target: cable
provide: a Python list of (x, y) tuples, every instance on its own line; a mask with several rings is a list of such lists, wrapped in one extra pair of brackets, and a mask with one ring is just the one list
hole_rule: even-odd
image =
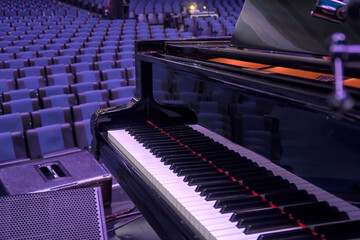
[(106, 219), (106, 221), (107, 223), (118, 219), (125, 218), (130, 216), (139, 215), (142, 213), (138, 212), (134, 212), (132, 213), (124, 214), (114, 217), (110, 219)]
[(143, 217), (142, 215), (137, 217), (136, 217), (118, 226), (111, 229), (107, 230), (107, 232), (110, 232), (120, 228), (126, 225), (139, 219)]
[(111, 221), (114, 219), (116, 219), (120, 216), (124, 216), (122, 215), (127, 214), (133, 211), (136, 207), (135, 206), (129, 209), (123, 210), (122, 212), (116, 213), (112, 215), (106, 216), (105, 219), (106, 222)]

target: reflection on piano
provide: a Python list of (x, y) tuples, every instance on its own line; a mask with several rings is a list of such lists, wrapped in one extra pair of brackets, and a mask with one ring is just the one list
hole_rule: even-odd
[[(304, 55), (242, 50), (229, 47), (229, 38), (153, 41), (141, 41), (136, 43), (137, 97), (122, 106), (96, 111), (91, 121), (93, 138), (92, 151), (97, 158), (104, 162), (162, 239), (257, 239), (265, 240), (298, 239), (360, 239), (359, 180), (360, 170), (358, 140), (360, 136), (359, 91), (357, 87), (360, 75), (355, 64), (345, 64), (345, 81), (352, 80), (345, 88), (355, 101), (353, 108), (346, 111), (336, 111), (328, 102), (328, 97), (333, 91), (332, 64), (330, 59)], [(258, 2), (247, 0), (244, 5)]]

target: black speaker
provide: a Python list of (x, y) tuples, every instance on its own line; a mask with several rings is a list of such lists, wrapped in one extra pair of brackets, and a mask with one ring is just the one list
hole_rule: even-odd
[(0, 239), (31, 239), (62, 240), (81, 239), (92, 240), (107, 239), (107, 236), (102, 198), (100, 187), (94, 188), (85, 188), (47, 192), (17, 195), (0, 197)]
[(7, 165), (0, 168), (0, 196), (23, 194), (68, 189), (86, 187), (95, 187), (100, 186), (102, 191), (104, 204), (108, 206), (111, 202), (111, 192), (112, 176), (92, 157), (88, 151), (84, 151), (80, 152), (74, 153), (51, 158), (37, 160), (33, 160), (17, 163)]

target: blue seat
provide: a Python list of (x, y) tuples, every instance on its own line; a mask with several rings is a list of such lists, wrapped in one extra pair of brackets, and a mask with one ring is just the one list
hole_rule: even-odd
[(126, 76), (128, 83), (128, 85), (134, 86), (135, 85), (136, 73), (135, 67), (128, 67), (130, 68), (126, 68)]
[(36, 52), (34, 51), (24, 51), (26, 52), (22, 52), (16, 53), (16, 59), (29, 59), (36, 58)]
[(81, 48), (67, 48), (69, 49), (65, 49), (59, 50), (59, 55), (62, 56), (70, 56), (74, 58), (75, 58), (75, 56), (79, 54), (79, 49)]
[(122, 86), (127, 86), (127, 81), (124, 79), (113, 79), (111, 80), (101, 81), (100, 84), (101, 89), (105, 89), (109, 90), (113, 88), (124, 87)]
[(46, 84), (45, 79), (39, 76), (29, 76), (31, 77), (18, 78), (17, 81), (17, 85), (19, 89), (38, 89), (38, 88), (46, 86)]
[(0, 53), (0, 61), (4, 61), (12, 59), (14, 59), (14, 54), (4, 53)]
[(11, 91), (9, 90), (14, 90), (16, 88), (15, 83), (13, 80), (7, 79), (0, 79), (0, 94), (2, 94), (4, 92)]
[(62, 56), (53, 57), (53, 63), (56, 64), (65, 64), (69, 65), (75, 63), (75, 59), (74, 56), (68, 55), (67, 56), (61, 55)]
[(72, 93), (77, 94), (87, 91), (98, 90), (99, 88), (99, 84), (96, 82), (85, 82), (81, 83), (71, 84), (70, 87)]
[(132, 51), (125, 51), (117, 53), (117, 58), (120, 59), (134, 59), (134, 52)]
[(34, 128), (51, 125), (56, 124), (71, 123), (72, 121), (72, 117), (71, 112), (69, 107), (63, 107), (65, 108), (59, 107), (54, 107), (56, 108), (40, 109), (41, 110), (31, 112), (32, 125), (33, 127)]
[(6, 102), (13, 100), (15, 100), (27, 98), (35, 98), (37, 97), (36, 92), (34, 89), (17, 89), (15, 90), (11, 90), (7, 92), (3, 92), (2, 97), (3, 97), (3, 101)]
[(26, 147), (24, 139), (23, 134), (19, 132), (2, 132), (4, 133), (0, 133), (0, 165), (6, 164), (8, 162), (13, 162), (13, 160), (28, 159), (27, 154)]
[(21, 77), (38, 76), (45, 77), (45, 72), (43, 67), (39, 66), (31, 66), (33, 67), (20, 68), (19, 71), (19, 77)]
[(109, 100), (109, 94), (108, 90), (93, 90), (91, 91), (87, 91), (79, 93), (78, 96), (79, 102), (80, 104), (94, 102), (105, 102)]
[(116, 62), (111, 60), (105, 60), (103, 61), (99, 61), (94, 63), (94, 70), (98, 70), (100, 71), (108, 69), (115, 68), (116, 66)]
[(116, 59), (116, 54), (114, 53), (100, 53), (102, 54), (98, 54), (96, 55), (97, 61), (115, 61)]
[[(70, 43), (65, 44), (65, 48), (68, 49), (79, 49), (83, 47), (83, 43), (85, 40), (83, 41), (78, 41), (80, 42), (75, 41)], [(73, 41), (75, 38), (72, 38)]]
[(117, 67), (120, 68), (127, 68), (134, 67), (135, 65), (135, 64), (133, 59), (119, 59), (121, 60), (117, 60), (116, 63)]
[(69, 94), (69, 88), (67, 84), (65, 85), (60, 85), (61, 84), (57, 85), (49, 86), (38, 88), (39, 96), (41, 98), (55, 95), (68, 94)]
[(22, 99), (14, 100), (11, 101), (2, 103), (3, 107), (4, 114), (20, 112), (31, 112), (39, 109), (39, 103), (37, 99), (33, 98), (26, 98)]
[(13, 69), (0, 69), (0, 73), (1, 79), (9, 79), (14, 80), (16, 79), (18, 75), (17, 74), (17, 70)]
[(37, 52), (43, 50), (44, 50), (44, 45), (38, 44), (32, 44), (34, 45), (29, 45), (24, 47), (25, 49), (25, 51), (30, 51)]
[(9, 47), (4, 47), (3, 50), (4, 53), (14, 53), (12, 54), (17, 53), (25, 50), (24, 49), (22, 46), (7, 46)]
[(81, 48), (80, 50), (80, 54), (89, 54), (94, 55), (98, 53), (99, 53), (99, 51), (98, 47), (88, 47), (84, 48)]
[(78, 83), (85, 82), (99, 82), (101, 81), (100, 72), (98, 71), (83, 71), (81, 72), (77, 72), (76, 75), (76, 79)]
[(10, 59), (12, 60), (8, 60), (4, 61), (4, 68), (8, 68), (15, 69), (27, 67), (29, 64), (27, 59)]
[(82, 55), (78, 55), (74, 58), (76, 58), (76, 62), (87, 62), (91, 63), (95, 61), (96, 61), (96, 55), (94, 54), (84, 54)]
[(126, 86), (124, 87), (120, 87), (111, 89), (110, 91), (112, 100), (117, 99), (121, 99), (119, 98), (125, 99), (129, 99), (129, 100), (133, 98), (135, 93), (135, 87), (133, 86)]
[(104, 81), (108, 80), (117, 79), (122, 80), (126, 80), (126, 78), (125, 74), (124, 69), (116, 68), (112, 69), (106, 69), (102, 71), (102, 78)]
[(91, 143), (92, 138), (90, 126), (90, 119), (87, 119), (85, 120), (74, 122), (74, 129), (76, 141), (77, 146), (82, 149), (85, 149), (89, 147)]
[(70, 69), (69, 65), (65, 64), (55, 64), (57, 65), (52, 65), (48, 66), (45, 68), (47, 76), (48, 75), (59, 74), (63, 74), (70, 73)]
[(40, 127), (34, 129), (30, 129), (26, 131), (26, 135), (30, 157), (32, 159), (46, 158), (49, 157), (64, 154), (75, 151), (75, 144), (73, 136), (73, 132), (70, 124), (66, 123), (64, 124), (58, 124)]
[(105, 102), (89, 102), (91, 103), (86, 103), (77, 105), (72, 107), (72, 114), (75, 122), (85, 120), (90, 119), (94, 112), (100, 109), (106, 108), (107, 107), (107, 103)]
[(50, 49), (46, 50), (41, 50), (37, 52), (39, 57), (48, 57), (50, 58), (58, 56), (59, 54), (58, 50)]
[(63, 107), (70, 107), (77, 104), (76, 98), (74, 94), (63, 94), (59, 95), (55, 95), (47, 97), (43, 97), (42, 99), (42, 103), (44, 108)]
[(0, 115), (0, 133), (7, 132), (19, 132), (24, 133), (24, 131), (31, 128), (30, 122), (31, 124), (29, 113), (9, 113), (11, 114)]
[(37, 66), (44, 67), (48, 66), (52, 64), (51, 59), (50, 57), (41, 57), (37, 58), (29, 59), (30, 66)]
[(74, 75), (75, 74), (79, 72), (93, 70), (93, 64), (88, 62), (81, 62), (79, 63), (75, 63), (70, 65), (71, 69), (71, 71)]

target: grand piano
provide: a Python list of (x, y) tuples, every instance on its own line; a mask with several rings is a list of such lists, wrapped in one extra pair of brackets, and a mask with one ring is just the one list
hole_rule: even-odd
[(91, 118), (92, 141), (91, 150), (95, 157), (106, 165), (162, 239), (217, 239), (221, 240), (242, 239), (276, 240), (287, 239), (360, 239), (360, 147), (360, 124), (359, 99), (360, 75), (358, 59), (359, 49), (355, 44), (360, 43), (357, 13), (359, 8), (357, 1), (322, 1), (246, 0), (232, 37), (136, 42), (136, 96), (129, 102), (117, 107), (98, 110)]

